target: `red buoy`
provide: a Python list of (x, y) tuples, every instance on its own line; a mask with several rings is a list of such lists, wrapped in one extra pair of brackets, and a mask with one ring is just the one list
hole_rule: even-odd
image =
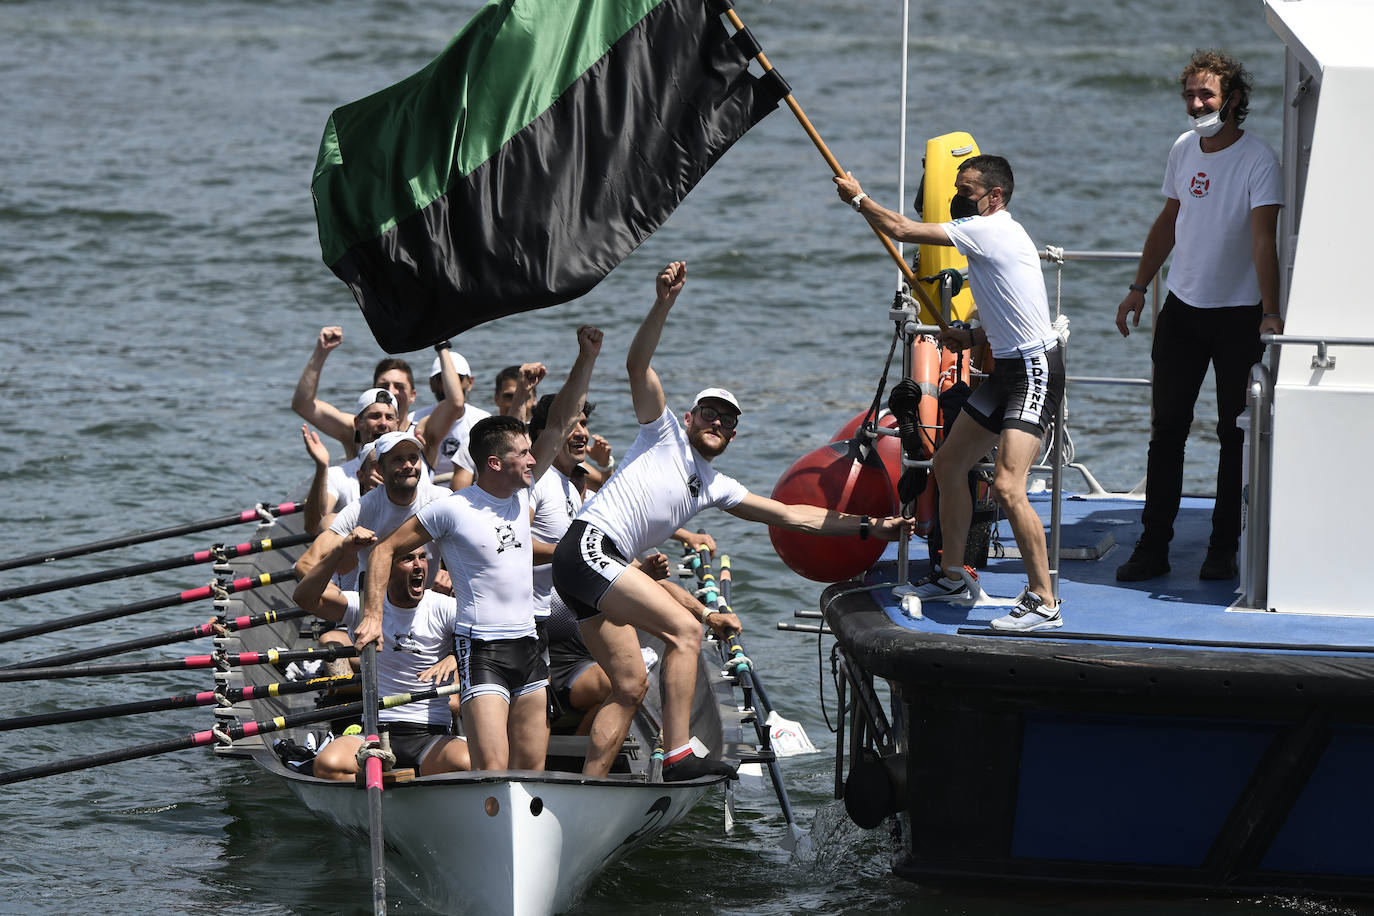
[[(866, 460), (861, 456), (860, 440), (848, 439), (821, 447), (799, 459), (781, 476), (771, 496), (782, 503), (816, 505), (851, 514), (887, 517), (895, 512), (895, 498), (887, 470), (873, 452), (869, 451)], [(872, 535), (868, 538), (810, 535), (769, 526), (770, 539), (780, 559), (797, 574), (819, 582), (836, 582), (859, 576), (874, 565), (888, 543)]]
[[(878, 454), (888, 474), (895, 496), (902, 472), (901, 458), (902, 454), (900, 439), (895, 436), (880, 436), (876, 437)], [(852, 418), (833, 436), (832, 441), (837, 443), (855, 437), (867, 413), (865, 410)], [(896, 419), (886, 408), (880, 412), (877, 426), (895, 430), (898, 425)]]

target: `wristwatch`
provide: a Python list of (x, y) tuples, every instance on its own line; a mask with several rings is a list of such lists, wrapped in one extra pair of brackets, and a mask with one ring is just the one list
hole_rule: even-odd
[(1139, 292), (1143, 294), (1148, 291), (1148, 287), (1131, 283), (1128, 288), (1132, 291)]
[(866, 539), (868, 538), (872, 521), (870, 517), (866, 515), (860, 519), (859, 534), (860, 539)]
[(857, 212), (861, 211), (861, 201), (868, 196), (865, 192), (860, 192), (854, 196), (849, 203), (853, 209)]

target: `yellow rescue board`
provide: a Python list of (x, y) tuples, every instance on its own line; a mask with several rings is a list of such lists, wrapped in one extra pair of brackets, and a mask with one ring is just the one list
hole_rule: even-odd
[[(922, 187), (922, 220), (926, 222), (944, 222), (950, 220), (950, 202), (955, 193), (955, 180), (960, 163), (980, 153), (972, 136), (965, 132), (954, 132), (927, 140), (925, 152), (924, 177)], [(934, 276), (941, 270), (950, 268), (962, 270), (968, 266), (966, 259), (953, 246), (919, 245), (918, 275), (923, 277)], [(952, 319), (967, 320), (976, 307), (966, 284), (952, 300)], [(937, 282), (922, 283), (932, 302), (940, 304), (940, 291)]]

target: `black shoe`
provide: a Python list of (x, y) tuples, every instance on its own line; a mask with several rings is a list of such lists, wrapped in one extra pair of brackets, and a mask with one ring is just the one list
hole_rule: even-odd
[(1234, 549), (1229, 550), (1224, 548), (1209, 547), (1205, 558), (1199, 572), (1199, 580), (1229, 580), (1238, 576), (1238, 568)]
[(731, 779), (738, 779), (737, 767), (723, 761), (697, 757), (691, 753), (675, 762), (665, 764), (663, 768), (663, 782), (676, 782), (687, 781), (703, 777), (712, 777), (727, 776)]
[(1116, 570), (1115, 578), (1119, 581), (1128, 582), (1149, 580), (1167, 574), (1171, 569), (1166, 554), (1156, 553), (1137, 544), (1130, 558)]

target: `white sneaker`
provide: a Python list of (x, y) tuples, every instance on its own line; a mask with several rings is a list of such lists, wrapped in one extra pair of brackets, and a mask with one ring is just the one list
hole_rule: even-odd
[(1059, 609), (1062, 601), (1052, 609), (1047, 609), (1039, 596), (1025, 589), (1021, 594), (1016, 605), (1009, 614), (991, 621), (991, 627), (996, 630), (1027, 632), (1036, 630), (1061, 627), (1064, 623)]
[(934, 572), (913, 583), (914, 593), (923, 603), (933, 601), (971, 601), (977, 597), (973, 590), (976, 586), (977, 573), (966, 567), (957, 571), (952, 575), (947, 575), (941, 572)]

